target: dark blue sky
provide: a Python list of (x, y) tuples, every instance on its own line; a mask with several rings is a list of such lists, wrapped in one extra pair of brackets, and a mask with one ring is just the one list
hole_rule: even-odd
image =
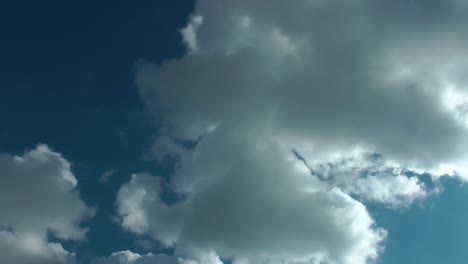
[[(0, 6), (0, 127), (0, 151), (19, 154), (39, 143), (47, 143), (51, 148), (59, 150), (72, 164), (74, 172), (79, 182), (79, 190), (85, 202), (98, 208), (98, 214), (87, 224), (92, 229), (87, 241), (78, 246), (73, 244), (67, 245), (80, 253), (81, 257), (88, 259), (96, 255), (106, 255), (119, 250), (131, 249), (141, 251), (135, 243), (129, 243), (129, 236), (110, 220), (110, 216), (114, 210), (115, 193), (122, 182), (127, 181), (136, 168), (146, 171), (161, 172), (142, 159), (145, 149), (154, 137), (154, 129), (147, 120), (141, 106), (133, 79), (132, 67), (137, 59), (144, 58), (158, 64), (164, 59), (182, 56), (185, 52), (178, 30), (186, 25), (189, 13), (193, 10), (194, 1), (188, 0), (90, 1), (1, 1)], [(107, 185), (98, 184), (98, 178), (106, 171), (112, 169), (118, 171)]]
[[(1, 107), (2, 120), (6, 120), (0, 147), (6, 150), (29, 148), (31, 144), (48, 141), (53, 147), (70, 147), (69, 141), (83, 139), (96, 141), (106, 139), (98, 137), (101, 129), (115, 128), (117, 137), (123, 128), (118, 125), (132, 112), (140, 109), (137, 91), (133, 85), (132, 66), (138, 58), (145, 58), (157, 63), (166, 58), (181, 56), (184, 52), (177, 29), (183, 27), (187, 20), (187, 16), (193, 7), (192, 1), (150, 1), (138, 1), (138, 4), (123, 4), (128, 1), (85, 1), (75, 2), (53, 1), (11, 1), (0, 5), (1, 43), (0, 84), (2, 88)], [(25, 146), (9, 143), (21, 136)], [(76, 144), (76, 148), (93, 144)], [(64, 154), (69, 154), (65, 148)], [(111, 126), (102, 122), (109, 122)]]

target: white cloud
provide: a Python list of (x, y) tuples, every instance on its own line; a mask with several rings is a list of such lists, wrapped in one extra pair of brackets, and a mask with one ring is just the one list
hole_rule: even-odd
[(33, 235), (18, 235), (9, 231), (0, 231), (0, 261), (3, 263), (28, 264), (71, 264), (76, 263), (75, 254), (68, 252), (58, 243), (49, 243), (40, 238)]
[[(112, 253), (109, 257), (104, 257), (98, 258), (92, 261), (91, 264), (199, 264), (192, 261), (184, 260), (180, 258), (164, 255), (154, 255), (150, 253), (148, 254), (142, 255), (128, 251), (123, 251), (119, 252)], [(211, 264), (209, 263), (203, 263), (206, 264)]]
[[(217, 130), (200, 142), (194, 153), (189, 153), (185, 156), (181, 170), (174, 176), (173, 187), (179, 193), (187, 194), (187, 200), (170, 207), (161, 201), (161, 184), (157, 177), (141, 174), (133, 176), (132, 180), (121, 188), (118, 197), (118, 204), (123, 226), (137, 233), (149, 234), (168, 245), (194, 248), (204, 252), (212, 250), (224, 258), (232, 258), (249, 263), (282, 263), (294, 263), (298, 261), (327, 260), (331, 263), (363, 263), (367, 260), (376, 258), (382, 241), (385, 237), (385, 231), (376, 227), (372, 218), (361, 203), (353, 199), (338, 188), (331, 188), (303, 170), (298, 170), (294, 165), (295, 160), (286, 155), (281, 146), (267, 140), (250, 139), (250, 132), (231, 131), (236, 137)], [(193, 254), (189, 253), (187, 257), (193, 258)]]
[(358, 179), (354, 186), (351, 187), (350, 193), (364, 196), (364, 198), (370, 201), (374, 201), (381, 202), (390, 206), (396, 207), (403, 206), (407, 206), (412, 203), (415, 199), (424, 197), (427, 195), (422, 185), (424, 185), (415, 177), (410, 178), (402, 175), (397, 175), (395, 176), (372, 177), (364, 179)]
[[(221, 1), (214, 4), (209, 1), (199, 1), (196, 10), (204, 19), (197, 36), (200, 53), (177, 60), (168, 61), (159, 67), (149, 65), (141, 66), (138, 77), (142, 96), (148, 106), (169, 123), (173, 134), (196, 137), (208, 126), (218, 122), (243, 124), (252, 120), (270, 120), (261, 124), (283, 138), (292, 137), (298, 142), (313, 142), (322, 148), (343, 150), (351, 144), (357, 144), (405, 165), (426, 170), (436, 169), (440, 163), (455, 163), (466, 156), (463, 148), (467, 131), (447, 108), (442, 97), (449, 81), (457, 91), (466, 93), (462, 78), (466, 63), (461, 59), (466, 50), (466, 37), (455, 30), (463, 28), (465, 20), (452, 14), (467, 11), (451, 2), (440, 4), (433, 1), (415, 1), (411, 3), (375, 1), (344, 2), (336, 1), (297, 1), (293, 6), (279, 1), (234, 1)], [(436, 9), (440, 10), (438, 19), (428, 20), (425, 15)], [(336, 19), (330, 21), (331, 13)]]
[[(340, 153), (335, 153), (325, 158), (326, 162), (317, 162), (309, 164), (304, 157), (300, 156), (307, 168), (313, 174), (327, 182), (333, 186), (337, 186), (341, 188), (349, 194), (356, 195), (363, 200), (368, 201), (381, 203), (390, 208), (409, 207), (415, 200), (425, 198), (431, 193), (437, 193), (438, 189), (428, 190), (423, 182), (418, 178), (420, 175), (413, 171), (408, 171), (395, 162), (386, 161), (382, 156), (366, 152), (358, 149), (346, 154)], [(301, 155), (297, 151), (297, 155)], [(414, 176), (406, 176), (410, 174)]]
[(203, 17), (196, 15), (191, 17), (188, 25), (184, 28), (180, 30), (180, 32), (183, 38), (183, 41), (186, 45), (190, 53), (191, 52), (195, 52), (198, 50), (197, 39), (197, 32), (198, 28), (202, 25), (203, 21)]
[(58, 153), (51, 150), (46, 145), (40, 145), (35, 149), (27, 152), (22, 156), (12, 156), (8, 154), (0, 154), (0, 262), (5, 263), (31, 264), (46, 263), (73, 263), (75, 255), (64, 250), (59, 243), (48, 243), (48, 232), (61, 239), (68, 240), (83, 240), (88, 230), (80, 226), (81, 221), (92, 215), (93, 211), (82, 202), (76, 190), (77, 181), (70, 169), (70, 163)]
[[(190, 52), (182, 59), (170, 60), (158, 66), (147, 63), (140, 63), (137, 74), (141, 97), (147, 107), (165, 126), (154, 146), (154, 156), (177, 155), (182, 159), (169, 186), (186, 200), (170, 207), (160, 200), (162, 182), (148, 175), (137, 175), (119, 191), (118, 205), (123, 226), (137, 233), (149, 234), (168, 245), (195, 247), (204, 252), (212, 250), (219, 256), (234, 258), (239, 263), (311, 263), (322, 260), (328, 263), (366, 263), (377, 257), (385, 232), (377, 227), (362, 202), (379, 202), (390, 208), (405, 207), (431, 193), (418, 177), (425, 172), (435, 180), (445, 175), (468, 179), (467, 155), (468, 131), (465, 112), (468, 90), (465, 84), (468, 63), (460, 55), (468, 52), (468, 40), (465, 30), (468, 7), (457, 1), (373, 1), (321, 1), (299, 0), (293, 3), (282, 1), (200, 1), (196, 5), (196, 16), (204, 19), (194, 28), (193, 20), (182, 34)], [(194, 149), (188, 150), (174, 143), (176, 139), (195, 140), (202, 138)], [(293, 149), (300, 154), (300, 159), (292, 154)]]

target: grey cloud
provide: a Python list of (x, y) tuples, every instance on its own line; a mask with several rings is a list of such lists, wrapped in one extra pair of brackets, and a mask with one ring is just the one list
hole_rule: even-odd
[(80, 198), (76, 189), (77, 181), (70, 168), (70, 163), (58, 153), (51, 150), (46, 145), (40, 145), (35, 149), (27, 152), (22, 156), (12, 156), (8, 154), (0, 155), (0, 216), (0, 263), (19, 263), (23, 264), (35, 263), (72, 263), (75, 255), (63, 249), (61, 245), (56, 243), (49, 243), (47, 239), (48, 232), (52, 232), (56, 237), (66, 240), (83, 240), (88, 230), (80, 226), (80, 222), (93, 214), (93, 210), (87, 207)]
[(0, 260), (2, 263), (27, 264), (78, 264), (74, 254), (64, 250), (60, 244), (54, 243), (47, 243), (35, 237), (31, 237), (19, 236), (12, 232), (4, 231), (0, 231)]
[[(465, 85), (468, 62), (460, 54), (467, 53), (468, 41), (464, 28), (467, 23), (468, 6), (461, 1), (382, 1), (300, 0), (293, 3), (282, 1), (202, 1), (197, 2), (195, 13), (204, 19), (196, 28), (190, 23), (184, 32), (190, 32), (190, 41), (184, 36), (191, 53), (183, 58), (166, 62), (158, 66), (142, 61), (137, 68), (137, 79), (141, 97), (149, 111), (165, 125), (153, 148), (155, 158), (169, 154), (179, 156), (182, 162), (169, 182), (172, 189), (188, 199), (170, 207), (159, 200), (161, 184), (155, 177), (137, 175), (119, 191), (118, 205), (123, 226), (135, 232), (148, 234), (165, 243), (182, 247), (195, 247), (202, 251), (213, 250), (222, 257), (232, 257), (239, 263), (367, 263), (377, 258), (386, 232), (377, 227), (361, 202), (380, 202), (391, 208), (407, 206), (431, 193), (417, 177), (409, 177), (401, 172), (410, 171), (414, 174), (428, 173), (434, 180), (445, 175), (468, 178), (468, 158), (464, 147), (468, 142), (468, 122), (464, 113), (468, 100), (468, 91)], [(194, 149), (183, 149), (170, 141), (182, 139), (195, 140), (203, 138)], [(324, 180), (314, 173), (324, 163), (335, 166), (324, 170), (333, 180)], [(293, 149), (300, 153), (307, 166), (291, 153)], [(365, 159), (368, 153), (376, 153), (381, 159)], [(351, 231), (345, 226), (354, 226), (358, 231)], [(196, 50), (192, 48), (195, 39)]]
[(222, 257), (238, 259), (246, 258), (253, 263), (277, 263), (304, 260), (327, 260), (331, 263), (361, 263), (377, 257), (380, 242), (385, 238), (385, 231), (377, 228), (363, 205), (336, 188), (329, 189), (306, 171), (300, 168), (296, 159), (284, 154), (284, 149), (272, 142), (250, 141), (248, 132), (230, 131), (237, 137), (226, 137), (226, 133), (215, 130), (212, 135), (203, 140), (194, 152), (184, 157), (184, 167), (175, 175), (173, 186), (178, 192), (188, 194), (188, 200), (172, 206), (165, 205), (160, 199), (160, 184), (156, 177), (145, 175), (134, 175), (131, 182), (123, 186), (118, 195), (118, 204), (123, 226), (138, 233), (151, 234), (155, 239), (180, 246), (194, 247), (204, 251), (212, 249)]
[[(213, 123), (244, 123), (252, 119), (270, 119), (269, 128), (277, 134), (286, 134), (299, 137), (301, 141), (315, 141), (330, 148), (342, 149), (351, 144), (358, 144), (414, 167), (430, 169), (433, 164), (448, 163), (464, 155), (461, 142), (466, 142), (466, 127), (456, 122), (442, 100), (447, 80), (457, 77), (444, 69), (461, 63), (463, 59), (439, 56), (437, 51), (450, 49), (440, 45), (452, 42), (466, 42), (463, 34), (446, 34), (465, 24), (463, 18), (454, 19), (454, 14), (465, 10), (454, 3), (442, 5), (432, 1), (406, 3), (394, 1), (390, 4), (383, 1), (360, 1), (356, 3), (344, 3), (340, 1), (300, 1), (293, 5), (284, 5), (279, 0), (266, 3), (262, 1), (212, 4), (201, 0), (196, 11), (206, 19), (198, 33), (200, 53), (182, 59), (167, 62), (160, 67), (143, 66), (139, 73), (142, 96), (150, 108), (167, 120), (182, 135), (197, 133)], [(274, 40), (275, 30), (297, 46), (297, 55), (275, 60), (282, 49)], [(395, 77), (403, 67), (408, 67), (408, 75), (403, 78)], [(440, 10), (439, 18), (426, 21), (435, 10)], [(458, 55), (464, 52), (463, 45), (459, 45)], [(242, 26), (246, 17), (250, 18), (248, 25)], [(417, 60), (425, 60), (429, 63), (417, 64)], [(406, 58), (397, 55), (408, 54)], [(463, 85), (456, 88), (463, 91)]]

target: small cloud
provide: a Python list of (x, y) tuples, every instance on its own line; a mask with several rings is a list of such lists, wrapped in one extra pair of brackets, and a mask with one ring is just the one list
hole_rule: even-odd
[(189, 53), (193, 53), (197, 51), (198, 49), (197, 36), (197, 32), (198, 28), (202, 25), (203, 21), (203, 17), (199, 15), (193, 15), (190, 20), (188, 25), (184, 28), (180, 30), (180, 32), (182, 36), (184, 44), (187, 46), (188, 50)]
[(105, 183), (109, 182), (111, 176), (112, 176), (117, 173), (117, 171), (113, 169), (109, 170), (108, 170), (102, 174), (99, 178), (99, 182), (101, 183)]

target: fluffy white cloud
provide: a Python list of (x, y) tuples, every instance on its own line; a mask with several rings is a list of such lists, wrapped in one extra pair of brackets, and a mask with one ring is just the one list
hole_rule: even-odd
[(187, 196), (187, 200), (170, 207), (161, 201), (161, 184), (158, 178), (142, 174), (133, 176), (132, 180), (119, 191), (118, 204), (123, 226), (135, 232), (149, 234), (168, 245), (187, 246), (205, 252), (212, 250), (224, 258), (230, 258), (247, 263), (296, 263), (300, 261), (310, 262), (322, 260), (331, 263), (363, 263), (377, 257), (380, 243), (385, 237), (385, 231), (376, 227), (374, 222), (364, 206), (338, 188), (333, 188), (314, 177), (306, 170), (300, 169), (297, 159), (291, 158), (293, 153), (285, 152), (282, 146), (268, 140), (250, 139), (251, 131), (228, 130), (222, 132), (217, 129), (200, 142), (194, 153), (184, 155), (183, 166), (174, 177), (173, 188)]
[(87, 229), (80, 226), (80, 222), (94, 212), (81, 201), (76, 189), (77, 181), (71, 171), (69, 162), (58, 153), (54, 152), (44, 145), (40, 145), (35, 149), (27, 152), (22, 156), (12, 156), (8, 154), (0, 154), (0, 262), (5, 263), (31, 264), (50, 263), (74, 263), (74, 254), (64, 250), (59, 243), (48, 243), (48, 232), (61, 239), (68, 240), (79, 240), (84, 239)]
[[(303, 141), (314, 147), (315, 153), (327, 150), (349, 151), (350, 145), (358, 145), (414, 168), (434, 171), (448, 164), (457, 165), (457, 171), (464, 171), (461, 160), (466, 156), (463, 146), (466, 141), (467, 127), (459, 119), (461, 109), (459, 100), (445, 100), (448, 90), (454, 90), (457, 98), (466, 96), (468, 92), (464, 84), (465, 62), (460, 55), (466, 52), (466, 37), (461, 30), (467, 19), (460, 15), (467, 11), (467, 7), (459, 5), (457, 1), (394, 1), (390, 3), (383, 1), (312, 1), (300, 0), (291, 5), (278, 1), (220, 1), (214, 4), (209, 1), (198, 1), (196, 12), (203, 17), (204, 22), (198, 29), (197, 38), (198, 52), (179, 60), (168, 61), (161, 66), (141, 65), (139, 73), (141, 93), (148, 106), (170, 124), (171, 135), (196, 137), (211, 125), (221, 123), (233, 123), (239, 125), (261, 119), (260, 126), (268, 125), (271, 132), (299, 148)], [(436, 18), (430, 15), (438, 9)]]
[[(118, 198), (119, 212), (123, 226), (137, 233), (147, 233), (167, 244), (209, 252), (244, 263), (366, 263), (377, 258), (385, 232), (377, 227), (362, 202), (369, 201), (382, 203), (391, 208), (407, 206), (431, 193), (417, 176), (426, 172), (434, 179), (446, 175), (468, 179), (468, 158), (465, 148), (468, 142), (468, 129), (466, 115), (468, 90), (465, 84), (468, 62), (459, 55), (468, 52), (468, 39), (464, 29), (467, 22), (468, 6), (459, 1), (305, 0), (291, 2), (264, 0), (214, 1), (199, 0), (196, 6), (196, 14), (181, 34), (190, 52), (184, 58), (168, 61), (158, 66), (143, 62), (136, 68), (141, 97), (150, 111), (165, 125), (153, 148), (155, 158), (171, 155), (180, 157), (180, 163), (168, 186), (184, 198), (183, 202), (170, 206), (161, 201), (163, 185), (157, 178), (138, 174), (120, 190)], [(194, 149), (186, 149), (176, 142), (180, 140), (199, 140)]]
[(301, 160), (310, 172), (314, 175), (334, 186), (338, 186), (346, 192), (350, 194), (356, 195), (363, 200), (368, 201), (381, 203), (390, 208), (406, 207), (411, 205), (415, 200), (424, 198), (431, 193), (437, 193), (439, 189), (428, 190), (423, 182), (418, 178), (420, 175), (413, 171), (408, 171), (396, 163), (386, 160), (380, 155), (369, 153), (357, 149), (345, 155), (342, 153), (334, 153), (326, 158), (327, 162), (316, 161), (315, 163), (310, 164), (297, 152), (295, 152), (297, 157)]

